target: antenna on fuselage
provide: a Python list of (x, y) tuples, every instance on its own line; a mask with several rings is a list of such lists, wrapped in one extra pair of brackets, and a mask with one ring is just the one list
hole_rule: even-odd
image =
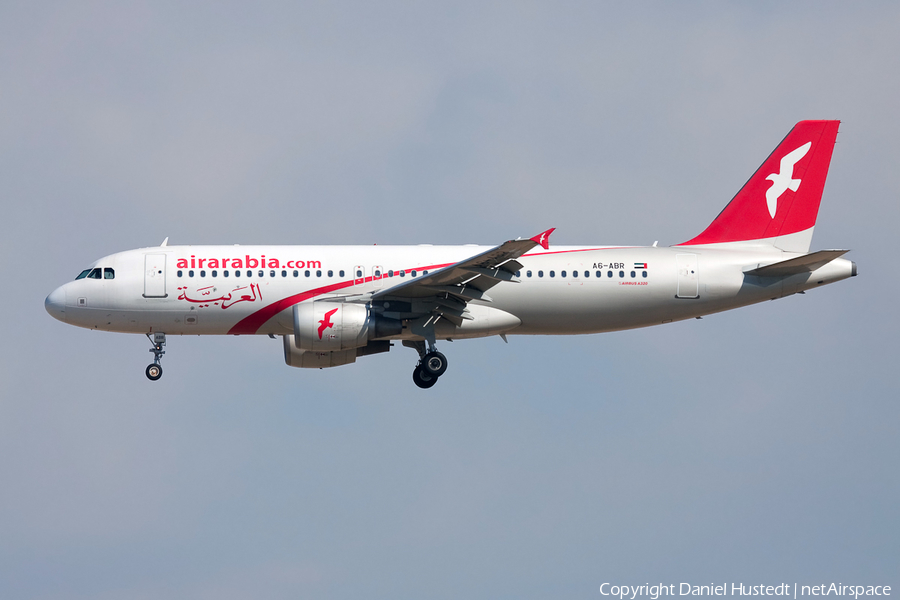
[(167, 236), (160, 245), (160, 247), (166, 247), (169, 238)]

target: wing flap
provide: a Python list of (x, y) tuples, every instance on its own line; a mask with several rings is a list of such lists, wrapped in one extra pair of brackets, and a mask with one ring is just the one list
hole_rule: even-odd
[(442, 286), (439, 285), (435, 286), (425, 286), (435, 292), (449, 294), (462, 299), (465, 301), (472, 300), (479, 300), (487, 302), (492, 302), (491, 298), (481, 290), (472, 286)]
[(519, 280), (514, 275), (514, 273), (501, 268), (489, 269), (478, 267), (465, 267), (464, 269), (474, 274), (479, 275), (488, 279), (492, 279), (498, 281), (505, 281), (519, 283)]

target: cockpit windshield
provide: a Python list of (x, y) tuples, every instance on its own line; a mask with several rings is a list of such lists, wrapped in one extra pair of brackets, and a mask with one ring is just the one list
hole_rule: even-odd
[(75, 279), (78, 280), (86, 278), (93, 279), (115, 279), (115, 271), (111, 268), (94, 268), (92, 269), (87, 269), (81, 272)]

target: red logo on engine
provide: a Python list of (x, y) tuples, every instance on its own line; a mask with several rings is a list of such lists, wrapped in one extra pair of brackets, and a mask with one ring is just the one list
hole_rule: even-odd
[(323, 319), (318, 321), (320, 325), (318, 329), (318, 336), (321, 341), (324, 332), (326, 328), (333, 328), (334, 324), (330, 319), (332, 315), (338, 311), (338, 307), (334, 309), (326, 312)]

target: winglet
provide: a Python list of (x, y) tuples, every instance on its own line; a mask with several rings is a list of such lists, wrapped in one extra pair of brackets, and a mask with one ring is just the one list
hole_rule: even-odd
[(549, 237), (552, 232), (555, 231), (555, 228), (551, 228), (529, 239), (542, 246), (545, 250), (549, 250)]

